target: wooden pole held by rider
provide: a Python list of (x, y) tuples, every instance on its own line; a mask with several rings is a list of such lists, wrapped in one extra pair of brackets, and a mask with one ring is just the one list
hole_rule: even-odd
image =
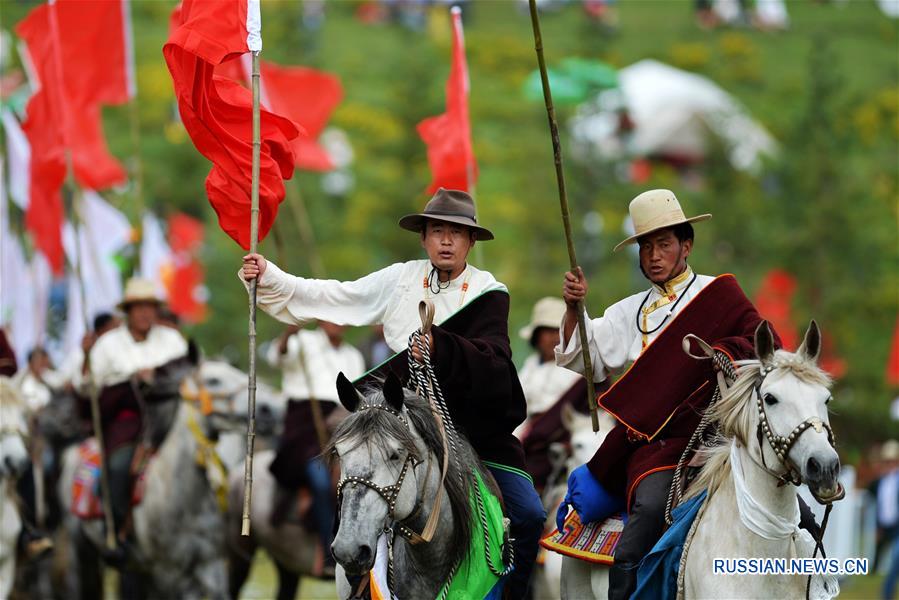
[[(258, 276), (250, 281), (249, 290), (249, 361), (247, 450), (245, 463), (244, 490), (241, 536), (250, 536), (250, 515), (252, 491), (252, 475), (255, 432), (256, 376), (256, 301)], [(252, 149), (251, 214), (251, 230), (250, 253), (257, 253), (259, 222), (259, 186), (261, 135), (260, 131), (260, 72), (259, 51), (252, 51), (252, 126), (253, 144)]]
[[(569, 209), (562, 165), (561, 147), (548, 76), (545, 62), (536, 0), (529, 0), (529, 4), (536, 50), (552, 141), (562, 218), (570, 264), (571, 272), (576, 275), (578, 270), (578, 263), (572, 237)], [(588, 392), (588, 404), (590, 409), (593, 431), (599, 430), (593, 371), (586, 334), (583, 302), (578, 302), (578, 332), (580, 340), (584, 365), (584, 374), (587, 380)]]

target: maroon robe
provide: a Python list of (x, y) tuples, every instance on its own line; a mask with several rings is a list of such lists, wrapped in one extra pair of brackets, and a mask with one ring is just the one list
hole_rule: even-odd
[[(611, 431), (587, 466), (609, 492), (626, 497), (629, 509), (633, 490), (643, 477), (657, 471), (674, 469), (712, 396), (717, 380), (710, 361), (700, 361), (689, 357), (682, 349), (682, 339), (689, 333), (696, 335), (736, 360), (755, 358), (754, 333), (762, 318), (740, 287), (733, 275), (722, 275), (713, 281), (691, 300), (610, 389), (599, 397), (598, 403), (619, 420), (620, 424)], [(779, 347), (780, 341), (775, 332), (775, 343)]]
[(0, 328), (0, 375), (11, 377), (17, 372), (17, 363), (15, 353), (9, 342), (4, 330)]

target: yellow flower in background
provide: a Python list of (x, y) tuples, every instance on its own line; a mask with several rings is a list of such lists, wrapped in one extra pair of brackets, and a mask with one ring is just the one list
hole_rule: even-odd
[(333, 124), (352, 132), (351, 138), (357, 134), (375, 138), (380, 142), (391, 142), (401, 138), (405, 135), (403, 126), (388, 112), (364, 104), (347, 102), (336, 109), (333, 118)]
[(740, 33), (730, 32), (722, 35), (719, 41), (719, 45), (724, 56), (731, 58), (743, 58), (752, 57), (757, 54), (756, 48), (750, 38)]
[(671, 46), (668, 53), (670, 58), (670, 62), (675, 66), (684, 69), (694, 71), (700, 70), (708, 65), (710, 58), (710, 52), (706, 44), (700, 43), (680, 43)]
[(173, 144), (183, 144), (187, 138), (187, 132), (180, 121), (174, 121), (166, 124), (163, 129), (166, 140)]

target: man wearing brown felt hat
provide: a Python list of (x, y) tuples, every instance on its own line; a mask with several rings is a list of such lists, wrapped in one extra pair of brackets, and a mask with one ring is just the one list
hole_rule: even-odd
[[(507, 288), (490, 274), (466, 262), (474, 243), (494, 239), (493, 233), (478, 222), (474, 201), (466, 191), (439, 189), (421, 212), (401, 217), (399, 227), (418, 234), (427, 259), (396, 263), (354, 281), (317, 280), (289, 275), (257, 253), (245, 256), (240, 276), (245, 283), (258, 277), (257, 304), (281, 322), (300, 325), (316, 318), (343, 325), (361, 326), (383, 324), (385, 342), (398, 354), (362, 378), (362, 382), (393, 370), (405, 382), (408, 377), (407, 345), (410, 334), (420, 327), (418, 304), (425, 299), (432, 301), (436, 310), (432, 332), (427, 338), (434, 366), (454, 424), (467, 437), (500, 486), (511, 525), (515, 568), (509, 580), (513, 598), (525, 597), (543, 523), (544, 511), (525, 467), (523, 450), (513, 431), (526, 417), (525, 401), (512, 359), (508, 330), (509, 296)], [(416, 346), (412, 356), (420, 363), (423, 357)]]

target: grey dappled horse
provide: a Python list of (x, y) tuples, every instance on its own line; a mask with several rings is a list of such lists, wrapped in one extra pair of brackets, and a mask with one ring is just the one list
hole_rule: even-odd
[[(157, 369), (153, 386), (145, 392), (154, 399), (146, 403), (145, 419), (148, 435), (157, 445), (157, 450), (146, 471), (144, 498), (132, 511), (133, 528), (140, 571), (135, 573), (139, 586), (137, 591), (149, 598), (202, 598), (223, 599), (227, 597), (227, 574), (225, 554), (225, 521), (210, 478), (225, 483), (225, 473), (218, 473), (214, 460), (207, 460), (207, 469), (200, 468), (195, 458), (203, 445), (192, 431), (198, 426), (208, 436), (212, 435), (204, 418), (192, 404), (183, 401), (180, 393), (182, 381), (196, 368), (196, 354)], [(77, 574), (74, 581), (69, 581), (68, 597), (87, 599), (101, 596), (97, 552), (104, 539), (103, 520), (82, 521), (73, 517), (68, 520), (69, 533), (75, 548), (67, 572)], [(72, 447), (66, 452), (59, 490), (64, 506), (70, 506), (72, 483), (78, 460), (77, 447)]]
[(337, 378), (341, 403), (352, 413), (341, 423), (332, 438), (331, 454), (339, 461), (342, 481), (351, 482), (340, 490), (339, 527), (331, 549), (337, 562), (337, 587), (339, 598), (351, 597), (351, 585), (371, 569), (375, 561), (379, 538), (386, 529), (397, 531), (402, 525), (420, 534), (433, 509), (438, 493), (442, 498), (437, 526), (431, 542), (413, 545), (397, 532), (393, 550), (394, 582), (393, 594), (400, 598), (435, 598), (453, 568), (467, 553), (473, 529), (470, 496), (470, 469), (477, 469), (494, 494), (499, 495), (495, 483), (467, 442), (459, 437), (456, 457), (450, 457), (445, 480), (441, 488), (441, 468), (444, 451), (441, 434), (430, 406), (413, 392), (403, 387), (391, 373), (380, 390), (368, 390), (363, 398), (344, 376)]

